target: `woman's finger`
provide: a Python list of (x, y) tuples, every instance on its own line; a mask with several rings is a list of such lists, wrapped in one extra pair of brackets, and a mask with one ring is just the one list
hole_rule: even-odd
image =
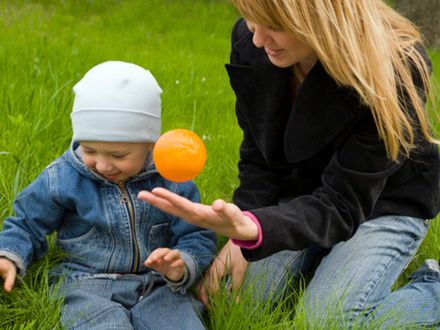
[(245, 260), (241, 260), (236, 262), (235, 266), (231, 269), (231, 276), (232, 278), (231, 287), (233, 291), (237, 291), (239, 290), (244, 279), (245, 272), (247, 267), (247, 263)]
[(196, 290), (198, 298), (202, 302), (205, 307), (208, 307), (209, 303), (209, 297), (203, 278), (199, 283)]
[[(208, 219), (214, 215), (210, 207), (202, 204), (196, 203), (162, 188), (154, 188), (151, 192), (145, 191), (140, 191), (138, 194), (138, 198), (147, 202), (165, 212), (184, 219), (190, 223), (203, 226), (205, 224), (200, 223), (200, 219)], [(211, 214), (207, 214), (210, 212), (211, 210)]]
[(146, 201), (152, 205), (164, 211), (168, 212), (168, 210), (172, 210), (175, 206), (172, 204), (167, 200), (163, 198), (159, 197), (149, 191), (143, 190), (138, 193), (138, 199)]
[(212, 207), (214, 211), (219, 212), (223, 212), (223, 210), (225, 206), (226, 202), (225, 201), (221, 199), (217, 199), (212, 203)]
[(225, 275), (226, 270), (224, 262), (218, 257), (216, 257), (211, 265), (208, 269), (205, 275), (203, 280), (204, 284), (204, 289), (208, 294), (215, 293), (217, 292), (220, 286), (219, 287), (219, 282), (221, 278)]

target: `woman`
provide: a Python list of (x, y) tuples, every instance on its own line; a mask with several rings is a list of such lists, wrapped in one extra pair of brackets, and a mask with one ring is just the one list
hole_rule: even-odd
[[(440, 273), (437, 262), (431, 260), (415, 273), (410, 284), (391, 293), (394, 282), (416, 252), (427, 231), (429, 222), (440, 211), (438, 141), (431, 135), (425, 111), (426, 97), (431, 95), (430, 64), (417, 30), (409, 22), (379, 0), (360, 1), (356, 0), (232, 0), (244, 19), (235, 24), (232, 35), (231, 63), (226, 67), (237, 98), (236, 113), (244, 135), (240, 150), (239, 174), (240, 185), (234, 194), (234, 204), (218, 200), (211, 205), (197, 205), (161, 189), (140, 193), (139, 197), (168, 212), (232, 238), (222, 250), (207, 277), (214, 291), (219, 277), (232, 272), (234, 286), (238, 286), (248, 260), (256, 272), (261, 259), (276, 265), (280, 262), (295, 274), (309, 272), (314, 264), (318, 265), (304, 295), (305, 314), (315, 321), (328, 316), (327, 310), (339, 304), (346, 325), (387, 317), (383, 324), (403, 326), (410, 324), (432, 325), (440, 323)], [(274, 272), (284, 272), (285, 268), (273, 267)], [(202, 298), (206, 301), (206, 290), (201, 288)]]

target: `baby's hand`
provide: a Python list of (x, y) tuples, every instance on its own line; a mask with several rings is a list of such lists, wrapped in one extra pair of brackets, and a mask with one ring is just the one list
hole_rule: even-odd
[(6, 292), (11, 292), (14, 286), (16, 278), (16, 275), (17, 271), (16, 266), (13, 262), (6, 258), (2, 257), (0, 257), (0, 276), (4, 279), (4, 283), (3, 287)]
[(168, 248), (158, 248), (152, 252), (144, 263), (148, 267), (154, 269), (166, 277), (170, 280), (174, 282), (180, 281), (183, 277), (185, 273), (185, 265), (183, 260), (181, 257), (179, 250), (172, 250)]

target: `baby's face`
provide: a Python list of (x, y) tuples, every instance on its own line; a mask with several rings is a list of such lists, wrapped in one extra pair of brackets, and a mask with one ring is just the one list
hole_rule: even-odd
[(138, 174), (143, 169), (148, 152), (153, 149), (153, 143), (121, 142), (80, 141), (80, 148), (81, 156), (85, 165), (93, 171), (106, 179), (116, 183), (127, 179)]

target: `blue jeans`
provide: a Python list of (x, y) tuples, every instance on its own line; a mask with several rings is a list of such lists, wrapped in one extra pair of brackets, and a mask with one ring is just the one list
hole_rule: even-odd
[(88, 278), (76, 280), (63, 285), (60, 292), (64, 298), (64, 303), (62, 314), (64, 326), (69, 329), (100, 329), (104, 330), (137, 329), (205, 329), (199, 317), (203, 307), (190, 293), (183, 295), (179, 293), (174, 293), (165, 285), (164, 281), (157, 278), (153, 279), (147, 276), (129, 275), (121, 275), (114, 278), (107, 277), (99, 278)]
[(381, 328), (394, 327), (403, 327), (409, 325), (440, 326), (440, 271), (423, 266), (411, 276), (409, 284), (392, 291), (394, 283), (405, 267), (416, 253), (428, 229), (428, 222), (420, 219), (401, 216), (384, 216), (363, 223), (351, 239), (336, 244), (324, 257), (319, 249), (308, 249), (301, 251), (283, 251), (265, 259), (250, 264), (245, 282), (250, 283), (261, 282), (261, 274), (265, 274), (263, 279), (264, 299), (271, 295), (278, 297), (285, 288), (290, 275), (296, 277), (313, 271), (313, 265), (319, 263), (311, 280), (307, 286), (300, 305), (306, 316), (315, 326), (322, 325), (327, 319), (337, 318), (337, 322), (347, 328), (357, 325), (364, 325), (373, 322)]

